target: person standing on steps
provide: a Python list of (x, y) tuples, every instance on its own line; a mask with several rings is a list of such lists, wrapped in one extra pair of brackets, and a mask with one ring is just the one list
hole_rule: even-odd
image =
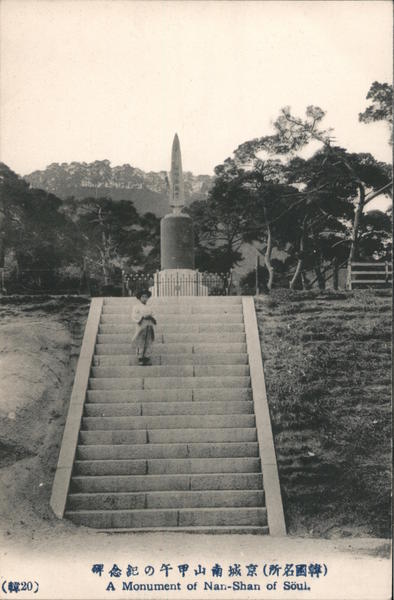
[(147, 306), (148, 301), (151, 296), (150, 291), (143, 289), (136, 294), (138, 301), (133, 309), (132, 320), (137, 324), (137, 328), (132, 340), (136, 345), (138, 361), (140, 365), (151, 365), (151, 360), (152, 348), (155, 335), (154, 327), (156, 324), (156, 320), (153, 312), (151, 308)]

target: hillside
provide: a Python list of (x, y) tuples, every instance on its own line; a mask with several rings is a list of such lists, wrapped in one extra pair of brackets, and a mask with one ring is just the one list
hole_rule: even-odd
[[(44, 535), (53, 528), (54, 518), (49, 506), (49, 499), (67, 412), (75, 370), (90, 302), (86, 297), (41, 297), (15, 296), (8, 298), (0, 298), (0, 350), (2, 357), (2, 376), (0, 394), (0, 531), (10, 537), (34, 538), (38, 531)], [(62, 523), (56, 535), (71, 528), (68, 523)]]
[(268, 297), (260, 297), (256, 300), (265, 372), (287, 523), (291, 534), (322, 537), (351, 536), (390, 536), (391, 440), (391, 413), (390, 390), (391, 357), (390, 350), (391, 328), (391, 299), (388, 291), (325, 292), (291, 292), (287, 290), (276, 290)]
[[(139, 213), (152, 212), (159, 218), (169, 212), (167, 185), (167, 176), (165, 171), (147, 173), (128, 164), (111, 167), (110, 161), (102, 160), (90, 163), (80, 162), (64, 163), (53, 163), (43, 170), (37, 170), (23, 177), (33, 187), (43, 189), (52, 193), (62, 199), (72, 196), (79, 198), (85, 198), (91, 196), (108, 196), (115, 200), (132, 200)], [(186, 204), (206, 198), (213, 178), (207, 175), (195, 175), (185, 171), (184, 175)]]

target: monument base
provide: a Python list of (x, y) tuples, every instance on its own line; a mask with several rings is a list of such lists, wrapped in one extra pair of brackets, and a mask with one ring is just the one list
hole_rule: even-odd
[(153, 297), (168, 296), (208, 296), (208, 286), (203, 284), (203, 274), (193, 269), (165, 269), (154, 274), (154, 285), (150, 289)]

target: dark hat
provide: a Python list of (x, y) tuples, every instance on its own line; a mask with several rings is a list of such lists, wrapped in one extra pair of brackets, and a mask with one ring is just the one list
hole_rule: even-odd
[(141, 295), (147, 295), (149, 299), (152, 295), (150, 291), (146, 289), (140, 289), (136, 294), (137, 299), (139, 299), (143, 296)]

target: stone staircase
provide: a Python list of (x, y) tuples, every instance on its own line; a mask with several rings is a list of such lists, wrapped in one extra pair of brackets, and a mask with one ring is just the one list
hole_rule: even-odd
[(83, 412), (64, 516), (77, 524), (108, 531), (167, 530), (268, 533), (268, 527), (245, 334), (242, 299), (238, 297), (168, 297), (150, 299), (158, 320), (152, 366), (139, 366), (130, 341), (134, 330), (131, 317), (134, 298), (109, 298), (104, 300)]

